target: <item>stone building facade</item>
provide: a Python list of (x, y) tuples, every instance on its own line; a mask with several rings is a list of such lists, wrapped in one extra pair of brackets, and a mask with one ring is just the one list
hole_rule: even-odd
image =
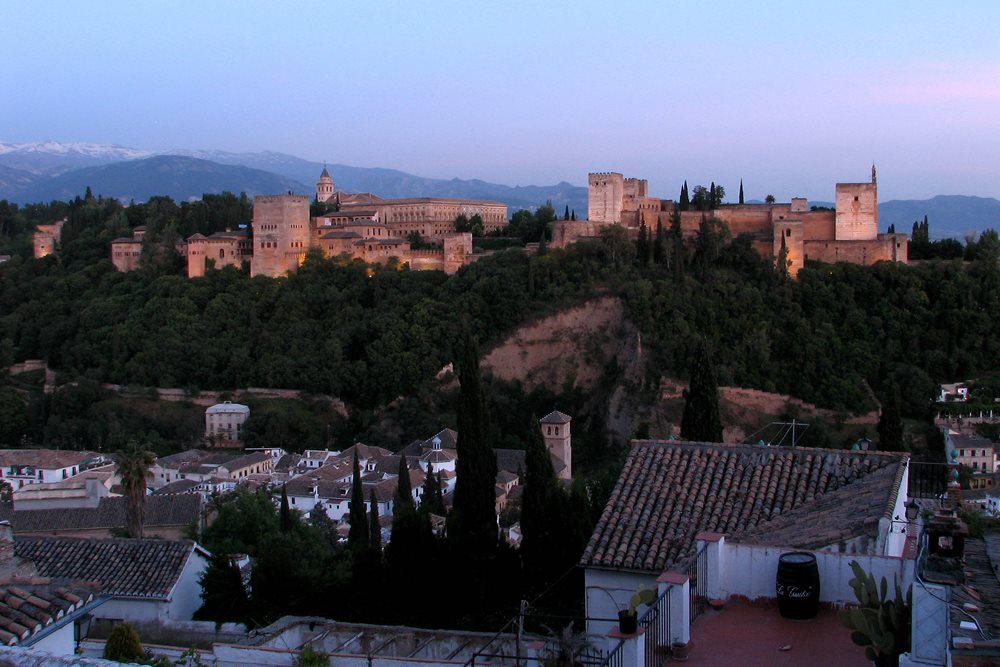
[[(742, 204), (724, 205), (711, 211), (680, 211), (682, 233), (687, 237), (695, 236), (704, 217), (713, 217), (726, 223), (733, 236), (749, 234), (756, 250), (766, 258), (776, 258), (784, 246), (789, 262), (789, 272), (794, 275), (810, 259), (826, 262), (847, 262), (868, 265), (880, 261), (908, 262), (907, 236), (903, 234), (878, 234), (878, 207), (876, 172), (873, 166), (870, 183), (836, 183), (836, 208), (812, 210), (805, 198), (794, 198), (788, 203)], [(658, 224), (668, 229), (677, 206), (674, 201), (648, 197), (645, 180), (625, 178), (616, 172), (591, 173), (588, 178), (588, 221), (556, 221), (553, 231), (553, 246), (563, 247), (579, 239), (598, 235), (602, 226), (621, 223), (634, 237), (642, 224), (654, 232)]]
[(61, 231), (67, 220), (64, 219), (51, 224), (38, 224), (33, 234), (33, 253), (35, 258), (41, 258), (56, 252), (61, 238)]
[[(471, 234), (454, 232), (455, 219), (460, 215), (481, 216), (486, 233), (507, 225), (507, 206), (496, 202), (436, 198), (384, 199), (369, 193), (353, 194), (337, 191), (325, 167), (316, 186), (316, 201), (335, 204), (335, 210), (315, 217), (310, 217), (310, 200), (307, 196), (290, 194), (256, 196), (253, 203), (252, 233), (246, 230), (218, 232), (209, 236), (194, 233), (177, 250), (186, 257), (188, 277), (202, 277), (208, 268), (249, 264), (251, 276), (263, 275), (277, 277), (296, 271), (311, 248), (319, 249), (327, 257), (343, 256), (371, 263), (387, 263), (393, 259), (415, 270), (440, 270), (450, 274), (474, 260)], [(112, 260), (119, 272), (138, 269), (142, 237), (141, 228), (136, 228), (133, 238), (116, 238), (111, 245)], [(413, 250), (407, 237), (415, 232), (426, 240), (439, 244), (439, 248)]]

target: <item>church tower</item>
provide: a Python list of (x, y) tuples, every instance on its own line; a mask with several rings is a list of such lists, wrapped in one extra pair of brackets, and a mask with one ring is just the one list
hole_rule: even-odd
[(334, 184), (325, 165), (319, 180), (316, 185), (316, 200), (321, 203), (324, 203), (328, 201), (333, 197), (334, 191)]
[(558, 411), (553, 411), (539, 421), (544, 442), (552, 460), (555, 471), (558, 478), (567, 480), (572, 478), (572, 454), (570, 430), (571, 417)]

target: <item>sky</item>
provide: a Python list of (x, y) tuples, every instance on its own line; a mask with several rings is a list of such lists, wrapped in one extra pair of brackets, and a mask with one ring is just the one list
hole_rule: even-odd
[(878, 166), (880, 201), (957, 194), (1000, 197), (1000, 2), (850, 2), (653, 2), (433, 1), (281, 2), (265, 1), (63, 2), (0, 0), (4, 45), (0, 74), (0, 142), (56, 141), (109, 143), (144, 149), (213, 149), (237, 152), (278, 151), (315, 161), (397, 169), (432, 178), (475, 178), (511, 185), (585, 184), (590, 171), (614, 171), (649, 180), (651, 195), (673, 198), (683, 182), (723, 184), (734, 199), (742, 178), (748, 199), (804, 197), (831, 202), (836, 182), (867, 181), (873, 162)]

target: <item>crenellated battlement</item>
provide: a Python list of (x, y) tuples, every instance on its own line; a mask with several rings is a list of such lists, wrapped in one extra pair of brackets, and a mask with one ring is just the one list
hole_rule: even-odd
[(254, 197), (254, 203), (260, 202), (263, 203), (271, 203), (290, 202), (288, 203), (304, 202), (308, 205), (310, 201), (309, 197), (305, 195), (289, 194), (280, 194), (278, 195), (258, 195)]

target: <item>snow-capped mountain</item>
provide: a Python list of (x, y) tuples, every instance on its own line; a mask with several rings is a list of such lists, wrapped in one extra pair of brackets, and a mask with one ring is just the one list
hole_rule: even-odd
[(51, 141), (28, 143), (0, 143), (0, 165), (38, 175), (57, 175), (75, 169), (149, 157), (157, 152), (115, 145), (79, 142), (67, 143)]

